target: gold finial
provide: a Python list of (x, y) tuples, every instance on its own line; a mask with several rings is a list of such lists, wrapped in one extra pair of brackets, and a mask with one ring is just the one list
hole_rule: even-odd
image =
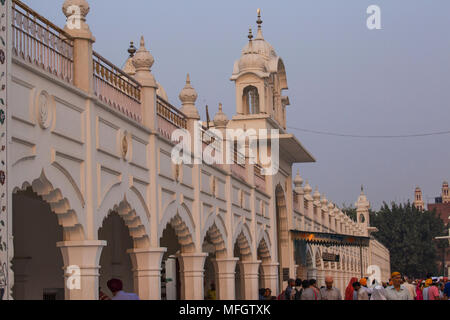
[(143, 49), (145, 46), (145, 42), (144, 37), (142, 34), (140, 41), (140, 45)]
[(251, 26), (249, 29), (249, 36), (248, 34), (249, 41), (252, 41), (253, 37), (252, 30)]
[(257, 22), (258, 26), (258, 29), (261, 29), (261, 26), (263, 22), (261, 19), (261, 10), (259, 7), (257, 10), (258, 18)]
[(188, 72), (186, 80), (186, 84), (191, 84), (190, 78), (190, 74)]
[(131, 58), (134, 57), (135, 54), (137, 50), (135, 46), (134, 47), (134, 43), (132, 40), (130, 43), (130, 48), (129, 46), (128, 53), (129, 53)]
[(223, 108), (222, 103), (219, 103), (219, 112), (223, 112)]

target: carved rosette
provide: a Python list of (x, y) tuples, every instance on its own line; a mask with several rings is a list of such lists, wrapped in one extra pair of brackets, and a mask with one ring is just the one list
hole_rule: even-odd
[(52, 100), (48, 93), (46, 91), (42, 91), (39, 95), (37, 99), (37, 118), (38, 122), (42, 129), (46, 129), (50, 127), (52, 121), (53, 115)]

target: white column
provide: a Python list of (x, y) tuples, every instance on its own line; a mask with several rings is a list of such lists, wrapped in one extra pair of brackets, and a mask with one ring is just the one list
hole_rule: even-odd
[(235, 276), (236, 264), (239, 259), (237, 258), (231, 258), (227, 259), (213, 259), (212, 261), (216, 274), (216, 280), (217, 300), (235, 300)]
[(86, 241), (70, 241), (58, 242), (57, 245), (61, 251), (64, 263), (65, 285), (65, 300), (99, 300), (99, 262), (102, 249), (106, 246), (107, 242), (106, 241), (88, 240)]
[(259, 300), (259, 294), (258, 290), (259, 280), (258, 274), (259, 268), (261, 261), (243, 261), (239, 262), (242, 272), (241, 276), (243, 280), (243, 300)]
[(131, 249), (127, 251), (130, 255), (133, 267), (134, 281), (134, 287), (138, 295), (141, 300), (161, 300), (161, 266), (162, 258), (167, 249), (168, 248), (149, 248), (145, 249)]
[(273, 294), (275, 295), (279, 292), (277, 292), (278, 278), (278, 269), (279, 263), (263, 263), (261, 266), (262, 270), (262, 274), (260, 276), (262, 277), (263, 285), (264, 288), (270, 288)]
[(186, 253), (184, 254), (179, 254), (178, 256), (180, 264), (181, 290), (181, 300), (204, 300), (204, 264), (208, 253)]

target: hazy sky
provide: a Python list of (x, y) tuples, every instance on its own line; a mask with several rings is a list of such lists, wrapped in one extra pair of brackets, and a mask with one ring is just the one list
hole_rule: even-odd
[[(208, 104), (213, 117), (219, 102), (223, 102), (225, 111), (231, 117), (235, 111), (235, 96), (234, 83), (230, 81), (234, 61), (240, 57), (241, 50), (246, 43), (249, 25), (256, 29), (256, 8), (262, 8), (263, 32), (266, 40), (271, 43), (286, 64), (291, 105), (288, 110), (288, 126), (323, 131), (362, 135), (394, 135), (450, 131), (450, 0), (370, 0), (237, 1), (185, 0), (152, 1), (144, 0), (88, 0), (91, 7), (88, 22), (97, 40), (94, 49), (121, 67), (126, 59), (129, 40), (139, 43), (140, 34), (145, 36), (147, 47), (156, 59), (152, 70), (156, 78), (165, 88), (172, 103), (179, 107), (178, 95), (184, 84), (186, 73), (190, 72), (192, 82), (199, 95), (197, 105), (204, 119), (204, 105)], [(299, 165), (301, 175), (329, 199), (339, 205), (355, 203), (362, 183), (375, 210), (384, 202), (413, 200), (414, 186), (419, 185), (430, 202), (432, 197), (439, 195), (442, 181), (450, 179), (450, 135), (413, 138), (388, 139), (347, 138), (318, 135), (289, 129), (316, 158), (316, 163)], [(66, 21), (61, 10), (63, 0), (24, 0), (27, 4), (62, 27)], [(368, 30), (366, 26), (366, 8), (373, 3), (381, 7), (382, 30)]]

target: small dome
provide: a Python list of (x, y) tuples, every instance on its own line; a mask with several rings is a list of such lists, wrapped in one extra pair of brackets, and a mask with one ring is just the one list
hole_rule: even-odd
[(316, 201), (320, 201), (321, 194), (319, 192), (317, 186), (313, 195), (313, 199)]
[(154, 59), (152, 55), (150, 53), (145, 47), (145, 41), (143, 36), (142, 35), (140, 43), (140, 47), (133, 58), (133, 64), (136, 70), (142, 69), (143, 70), (150, 70), (150, 69), (154, 63)]
[(136, 74), (136, 70), (133, 64), (133, 58), (131, 57), (129, 57), (126, 62), (125, 65), (122, 70), (127, 74), (130, 76), (134, 76)]
[(247, 53), (242, 56), (238, 63), (238, 65), (240, 72), (245, 71), (252, 70), (266, 72), (266, 63), (264, 59), (261, 55), (254, 53)]
[(256, 38), (247, 44), (246, 44), (242, 50), (242, 55), (245, 55), (246, 53), (253, 52), (265, 58), (263, 59), (269, 60), (277, 57), (277, 55), (274, 49), (270, 43), (269, 43), (263, 38), (261, 30), (259, 30)]
[(303, 183), (303, 180), (301, 176), (300, 175), (299, 169), (294, 179), (294, 185), (297, 186), (301, 187)]
[(328, 201), (325, 196), (324, 194), (322, 200), (321, 198), (321, 203), (323, 206), (327, 206), (328, 202)]
[(184, 106), (184, 104), (195, 104), (196, 101), (198, 97), (198, 95), (196, 91), (191, 85), (190, 78), (189, 74), (187, 74), (186, 84), (185, 86), (180, 93), (179, 98)]
[(306, 194), (310, 194), (312, 191), (312, 189), (307, 180), (306, 182), (306, 186), (305, 184), (304, 190)]
[(328, 203), (328, 208), (330, 211), (334, 209), (334, 204), (331, 202)]
[(214, 126), (217, 128), (225, 128), (227, 125), (229, 121), (226, 115), (223, 111), (222, 103), (220, 103), (219, 106), (219, 110), (216, 114), (214, 118)]

